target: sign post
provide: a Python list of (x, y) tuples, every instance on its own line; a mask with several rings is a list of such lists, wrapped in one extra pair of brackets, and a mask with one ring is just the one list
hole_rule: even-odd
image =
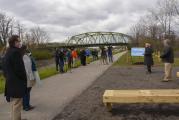
[[(131, 48), (131, 57), (143, 57), (145, 52), (145, 48)], [(132, 62), (133, 64), (133, 59)]]

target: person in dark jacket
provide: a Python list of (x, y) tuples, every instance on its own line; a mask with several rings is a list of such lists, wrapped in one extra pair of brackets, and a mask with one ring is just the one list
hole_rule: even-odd
[(80, 52), (80, 57), (81, 63), (84, 67), (86, 64), (86, 53), (85, 49), (82, 49)]
[(62, 48), (61, 47), (59, 54), (59, 63), (60, 73), (64, 73), (64, 63), (65, 55)]
[(165, 39), (167, 40), (164, 40), (164, 48), (163, 52), (160, 57), (164, 63), (165, 71), (165, 73), (163, 81), (167, 81), (166, 82), (170, 80), (172, 80), (172, 65), (174, 62), (174, 54), (173, 49), (170, 44), (171, 44), (171, 41), (169, 39)]
[(109, 62), (111, 62), (112, 64), (113, 60), (113, 55), (112, 50), (112, 46), (109, 46), (107, 51), (108, 55)]
[(144, 65), (148, 66), (147, 67), (147, 73), (151, 73), (152, 71), (151, 70), (151, 66), (154, 64), (153, 59), (153, 55), (152, 57), (153, 51), (150, 44), (148, 43), (146, 43), (145, 46), (144, 60)]
[(56, 48), (55, 53), (55, 59), (56, 67), (56, 71), (60, 70), (58, 69), (59, 63), (59, 52), (58, 48)]
[(104, 64), (108, 64), (107, 57), (107, 52), (105, 48), (103, 46), (101, 49), (101, 55), (102, 63)]
[(71, 70), (73, 63), (72, 64), (73, 59), (72, 56), (71, 51), (72, 50), (68, 49), (67, 53), (66, 53), (68, 65), (68, 69), (69, 69), (71, 73), (72, 71)]
[(94, 50), (95, 60), (98, 60), (98, 50), (96, 49)]
[(27, 88), (27, 80), (25, 68), (23, 61), (22, 55), (20, 50), (21, 44), (19, 38), (19, 36), (15, 35), (11, 35), (13, 36), (9, 38), (9, 47), (5, 55), (4, 59), (3, 68), (4, 66), (3, 72), (6, 80), (5, 83), (5, 95), (8, 101), (12, 103), (12, 108), (11, 112), (12, 120), (21, 120), (21, 113), (22, 103), (22, 99), (26, 92)]

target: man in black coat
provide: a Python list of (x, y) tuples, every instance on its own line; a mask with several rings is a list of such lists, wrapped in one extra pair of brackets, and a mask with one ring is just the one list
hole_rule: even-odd
[(166, 82), (170, 80), (172, 80), (172, 65), (174, 62), (174, 54), (173, 49), (170, 44), (171, 44), (171, 41), (169, 39), (165, 39), (167, 40), (164, 40), (164, 49), (162, 55), (160, 57), (164, 63), (165, 71), (165, 75), (163, 81), (167, 81)]
[(7, 101), (12, 103), (12, 108), (11, 112), (12, 120), (21, 120), (21, 113), (22, 103), (22, 99), (26, 92), (27, 88), (27, 81), (25, 69), (23, 61), (22, 56), (20, 49), (21, 45), (19, 38), (17, 35), (13, 35), (13, 36), (9, 38), (9, 48), (8, 48), (4, 58), (3, 68), (3, 72), (6, 80), (5, 87), (5, 94)]
[(147, 73), (151, 73), (152, 71), (151, 70), (151, 66), (154, 64), (153, 59), (153, 55), (152, 57), (153, 51), (150, 44), (148, 43), (146, 43), (145, 46), (144, 60), (144, 63), (147, 67)]

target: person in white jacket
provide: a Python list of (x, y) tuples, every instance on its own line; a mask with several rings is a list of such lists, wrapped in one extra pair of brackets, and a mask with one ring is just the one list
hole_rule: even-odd
[(30, 92), (32, 88), (35, 84), (35, 77), (32, 70), (32, 61), (30, 55), (29, 57), (29, 53), (27, 53), (27, 46), (23, 45), (22, 45), (21, 49), (22, 49), (23, 60), (26, 72), (27, 80), (27, 88), (25, 96), (23, 98), (23, 109), (26, 111), (32, 110), (34, 107), (30, 105)]

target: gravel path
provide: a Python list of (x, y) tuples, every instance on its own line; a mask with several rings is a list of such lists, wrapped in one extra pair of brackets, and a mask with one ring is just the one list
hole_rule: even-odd
[(179, 71), (179, 68), (175, 68), (173, 72), (174, 80), (170, 82), (161, 82), (163, 75), (163, 67), (157, 67), (153, 68), (153, 72), (151, 75), (145, 73), (145, 68), (142, 66), (124, 67), (120, 67), (112, 66), (101, 76), (85, 91), (80, 95), (78, 96), (67, 106), (65, 108), (54, 120), (179, 120), (179, 104), (124, 104), (114, 105), (112, 112), (108, 112), (104, 106), (102, 102), (102, 95), (106, 89), (164, 89), (179, 88), (179, 80), (175, 77), (176, 71)]

